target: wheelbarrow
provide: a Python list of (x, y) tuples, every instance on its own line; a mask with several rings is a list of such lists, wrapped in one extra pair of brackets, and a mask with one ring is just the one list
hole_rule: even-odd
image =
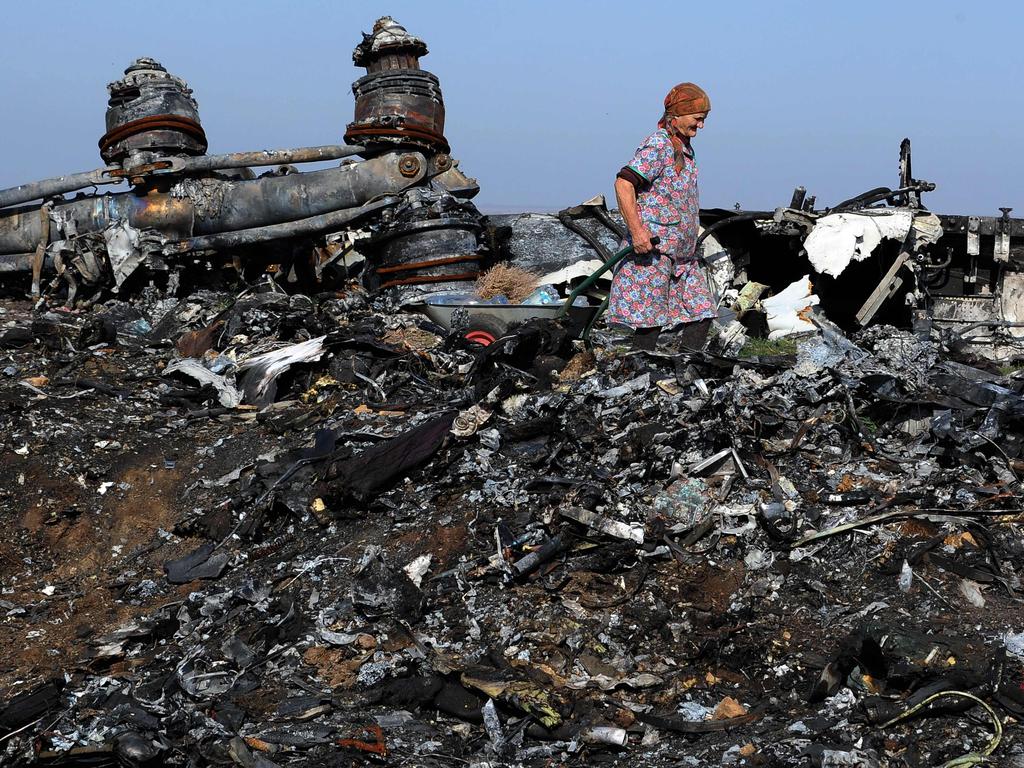
[[(467, 341), (483, 346), (488, 346), (506, 334), (512, 327), (528, 320), (540, 318), (554, 319), (567, 318), (569, 328), (590, 347), (590, 332), (609, 304), (607, 298), (599, 305), (575, 306), (574, 301), (594, 284), (603, 274), (612, 269), (622, 260), (634, 252), (631, 245), (615, 253), (571, 292), (568, 298), (560, 304), (538, 305), (514, 305), (463, 303), (448, 303), (440, 299), (426, 300), (422, 306), (430, 319), (448, 330), (460, 333)], [(651, 241), (655, 246), (660, 240), (655, 236)]]

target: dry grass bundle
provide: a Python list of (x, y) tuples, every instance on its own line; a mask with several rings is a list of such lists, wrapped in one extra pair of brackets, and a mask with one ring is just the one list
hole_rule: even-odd
[(506, 296), (511, 304), (519, 304), (536, 289), (540, 276), (527, 270), (517, 267), (504, 264), (497, 264), (479, 277), (475, 287), (477, 294), (484, 299), (489, 299), (500, 294)]

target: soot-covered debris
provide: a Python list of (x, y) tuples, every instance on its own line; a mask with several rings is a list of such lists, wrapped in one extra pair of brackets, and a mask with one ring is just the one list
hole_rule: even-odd
[(265, 282), (241, 295), (204, 291), (176, 301), (154, 293), (79, 310), (32, 313), (29, 303), (7, 300), (0, 314), (3, 505), (7, 534), (0, 543), (0, 747), (5, 765), (425, 765), (876, 766), (973, 765), (992, 753), (1001, 765), (1024, 764), (1016, 723), (1024, 710), (1024, 626), (1020, 617), (1022, 378), (964, 365), (933, 340), (882, 325), (847, 336), (820, 315), (808, 316), (815, 329), (784, 350), (729, 357), (677, 346), (635, 352), (616, 331), (595, 331), (591, 350), (556, 320), (530, 320), (483, 349), (413, 313), (393, 312), (356, 289), (310, 297), (277, 293)]

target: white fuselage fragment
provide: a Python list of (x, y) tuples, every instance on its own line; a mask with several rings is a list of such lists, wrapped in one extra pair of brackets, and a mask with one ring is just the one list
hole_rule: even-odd
[(837, 277), (854, 261), (866, 259), (884, 239), (904, 240), (913, 224), (913, 213), (906, 209), (884, 209), (867, 213), (837, 213), (824, 216), (817, 221), (803, 244), (811, 264), (816, 272)]

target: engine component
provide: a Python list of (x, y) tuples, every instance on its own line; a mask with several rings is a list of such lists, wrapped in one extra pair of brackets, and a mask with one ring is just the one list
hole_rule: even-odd
[[(468, 200), (479, 190), (476, 181), (460, 173), (444, 135), (444, 106), (438, 79), (418, 65), (428, 46), (389, 17), (382, 17), (354, 51), (353, 60), (368, 72), (352, 86), (356, 98), (355, 119), (348, 127), (343, 145), (209, 156), (196, 102), (187, 83), (150, 58), (138, 58), (109, 89), (110, 95), (100, 150), (107, 167), (0, 190), (0, 272), (32, 271), (32, 295), (40, 295), (40, 275), (45, 267), (55, 268), (72, 304), (79, 287), (120, 286), (141, 263), (163, 271), (174, 258), (186, 253), (232, 251), (266, 243), (321, 235), (361, 225), (374, 234), (367, 246), (369, 286), (402, 301), (478, 277), (482, 216)], [(301, 174), (292, 169), (263, 175), (212, 173), (251, 166), (339, 159), (357, 153), (368, 159)], [(82, 194), (71, 200), (56, 196), (91, 186), (126, 181), (133, 186), (131, 193)], [(278, 248), (284, 260), (296, 258), (282, 241)], [(14, 208), (40, 198), (44, 203)]]
[(370, 287), (380, 290), (430, 284), (430, 291), (451, 290), (460, 282), (475, 280), (479, 275), (479, 255), (478, 234), (482, 228), (480, 215), (472, 203), (460, 201), (450, 194), (425, 187), (415, 187), (404, 192), (402, 203), (383, 215), (380, 234), (370, 244), (376, 254)]
[[(283, 164), (293, 164), (334, 160), (362, 154), (364, 150), (362, 146), (338, 145), (322, 146), (280, 150), (263, 150), (216, 155), (163, 158), (148, 164), (146, 175), (198, 174), (204, 172)], [(0, 209), (93, 186), (121, 183), (128, 174), (116, 165), (87, 172), (62, 176), (0, 190)]]
[(202, 155), (207, 150), (207, 140), (199, 119), (198, 106), (187, 83), (169, 72), (154, 59), (144, 57), (136, 60), (125, 70), (123, 78), (107, 85), (110, 93), (106, 115), (106, 132), (99, 141), (100, 153), (104, 161), (129, 167), (142, 165), (159, 155)]
[(368, 74), (353, 83), (352, 89), (356, 99), (354, 121), (347, 126), (345, 140), (349, 143), (359, 143), (384, 150), (397, 146), (416, 147), (446, 154), (451, 150), (444, 136), (445, 110), (438, 77), (419, 68), (419, 58), (427, 54), (427, 46), (422, 40), (411, 35), (391, 17), (382, 17), (375, 23), (372, 34), (366, 36), (352, 54), (355, 65), (365, 67)]
[[(144, 196), (131, 192), (83, 198), (59, 203), (53, 207), (54, 214), (75, 221), (78, 233), (100, 231), (116, 221), (124, 220), (137, 229), (156, 229), (166, 237), (174, 239), (238, 230), (308, 218), (360, 205), (378, 196), (396, 192), (421, 181), (427, 165), (422, 155), (394, 153), (362, 162), (313, 172), (241, 181), (187, 178), (174, 185), (168, 193), (152, 191)], [(42, 240), (44, 227), (37, 208), (17, 208), (0, 212), (0, 252), (27, 252)], [(411, 178), (400, 169), (407, 157), (416, 162), (420, 170)]]

